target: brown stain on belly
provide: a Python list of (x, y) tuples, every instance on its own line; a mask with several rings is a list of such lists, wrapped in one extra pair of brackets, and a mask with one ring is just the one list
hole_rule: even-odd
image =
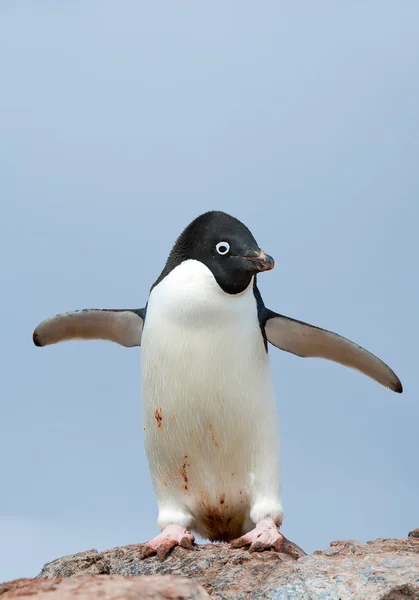
[(157, 426), (157, 428), (161, 428), (163, 424), (162, 408), (156, 408), (154, 412), (154, 416), (156, 420)]
[(216, 440), (214, 431), (214, 427), (212, 423), (209, 423), (209, 428), (211, 436), (212, 441), (217, 448), (221, 447), (220, 446), (220, 443)]
[(202, 517), (202, 522), (206, 530), (208, 537), (211, 542), (228, 542), (241, 536), (244, 519), (243, 515), (227, 515), (225, 511), (221, 510), (217, 507), (211, 507)]
[(188, 455), (184, 455), (183, 460), (184, 461), (182, 466), (180, 470), (180, 475), (183, 481), (183, 485), (182, 486), (185, 491), (189, 490), (188, 489), (188, 487), (189, 479), (187, 473), (187, 468), (190, 467), (190, 463), (188, 461)]
[(205, 494), (201, 494), (199, 510), (199, 518), (205, 528), (208, 539), (212, 542), (227, 542), (237, 538), (242, 534), (242, 527), (245, 519), (243, 514), (233, 512), (226, 503), (226, 496), (223, 492), (219, 497), (218, 504), (214, 505), (213, 503), (206, 501)]

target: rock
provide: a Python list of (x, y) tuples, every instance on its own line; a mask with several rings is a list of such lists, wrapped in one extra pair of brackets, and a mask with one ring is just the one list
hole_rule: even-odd
[[(196, 552), (177, 547), (162, 563), (155, 556), (141, 561), (139, 556), (142, 545), (137, 545), (115, 548), (102, 552), (92, 550), (61, 558), (46, 564), (39, 577), (50, 579), (72, 577), (78, 574), (95, 573), (104, 586), (116, 575), (129, 577), (128, 582), (135, 581), (131, 576), (169, 575), (182, 576), (202, 585), (211, 596), (222, 599), (254, 599), (269, 598), (277, 600), (336, 600), (340, 599), (397, 600), (402, 599), (419, 600), (419, 538), (411, 533), (406, 539), (379, 539), (373, 542), (363, 543), (351, 540), (332, 542), (329, 548), (296, 561), (286, 555), (268, 552), (250, 554), (247, 550), (232, 550), (225, 544), (198, 545)], [(203, 594), (199, 587), (187, 593)], [(154, 598), (172, 598), (158, 595)], [(179, 596), (203, 598), (204, 596)], [(89, 575), (92, 582), (96, 576)]]
[(156, 600), (204, 600), (210, 597), (201, 586), (189, 580), (171, 576), (127, 577), (113, 575), (107, 576), (85, 574), (67, 578), (49, 579), (44, 578), (30, 579), (20, 579), (0, 586), (0, 594), (1, 600), (6, 600), (18, 598), (25, 598), (29, 600), (31, 596), (35, 596), (37, 600), (89, 600), (93, 599), (108, 600)]

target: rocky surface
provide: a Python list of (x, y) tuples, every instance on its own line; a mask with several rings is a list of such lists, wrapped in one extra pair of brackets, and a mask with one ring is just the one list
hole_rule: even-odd
[(115, 548), (102, 552), (91, 550), (60, 558), (46, 564), (36, 579), (23, 579), (0, 585), (0, 600), (36, 596), (37, 600), (99, 599), (104, 600), (131, 599), (202, 600), (206, 598), (233, 599), (322, 600), (364, 599), (373, 600), (419, 600), (419, 529), (414, 529), (405, 539), (381, 539), (365, 543), (350, 540), (332, 542), (328, 550), (316, 552), (297, 561), (286, 555), (273, 552), (251, 553), (242, 549), (232, 550), (225, 544), (200, 545), (193, 551), (177, 548), (162, 562), (155, 557), (140, 560), (142, 544)]
[[(147, 575), (173, 575), (186, 577), (192, 582), (201, 584), (211, 597), (226, 599), (252, 599), (269, 598), (277, 600), (336, 600), (340, 599), (397, 600), (404, 598), (419, 600), (419, 530), (413, 530), (406, 539), (381, 539), (365, 543), (350, 540), (332, 542), (328, 550), (316, 552), (297, 561), (286, 555), (268, 552), (250, 554), (247, 550), (232, 550), (225, 544), (201, 545), (193, 552), (178, 547), (162, 562), (155, 557), (139, 560), (142, 545), (133, 545), (100, 552), (93, 550), (61, 558), (45, 565), (39, 577), (48, 578), (65, 578), (80, 574), (98, 574), (103, 582), (109, 579), (106, 575), (134, 576)], [(203, 593), (195, 588), (192, 593)], [(178, 596), (200, 598), (205, 596)], [(0, 600), (4, 599), (0, 590)]]
[(105, 600), (156, 600), (204, 600), (210, 597), (199, 584), (173, 576), (156, 576), (135, 578), (111, 575), (103, 576), (85, 574), (62, 579), (20, 579), (0, 586), (0, 594), (1, 600), (5, 600), (25, 597), (29, 600), (31, 596), (35, 596), (37, 600), (92, 600), (96, 599)]

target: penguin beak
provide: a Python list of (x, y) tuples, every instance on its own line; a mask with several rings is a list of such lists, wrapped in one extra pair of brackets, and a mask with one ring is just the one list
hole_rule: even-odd
[(274, 260), (271, 256), (266, 254), (263, 250), (258, 249), (249, 253), (248, 255), (241, 257), (244, 259), (251, 262), (253, 265), (255, 270), (260, 272), (267, 271), (273, 269), (275, 264)]

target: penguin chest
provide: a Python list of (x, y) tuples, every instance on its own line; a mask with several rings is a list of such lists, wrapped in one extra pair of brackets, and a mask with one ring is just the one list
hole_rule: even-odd
[[(240, 504), (244, 515), (248, 511), (249, 493), (254, 469), (262, 458), (264, 441), (274, 418), (275, 408), (268, 359), (258, 321), (255, 300), (251, 289), (239, 296), (228, 296), (203, 271), (204, 285), (177, 288), (159, 289), (163, 282), (151, 293), (142, 339), (142, 359), (143, 418), (146, 447), (153, 483), (158, 496), (173, 490), (191, 499), (193, 513), (208, 514), (208, 506), (219, 506), (223, 513), (231, 506), (232, 514), (237, 516)], [(205, 285), (207, 294), (202, 295), (202, 289)]]
[(143, 334), (142, 361), (142, 384), (145, 415), (148, 421), (152, 415), (157, 429), (163, 431), (180, 419), (185, 429), (199, 438), (206, 426), (215, 447), (219, 444), (215, 439), (215, 429), (224, 436), (227, 430), (232, 435), (246, 429), (246, 425), (257, 416), (252, 412), (260, 410), (258, 403), (265, 392), (265, 380), (268, 374), (267, 358), (261, 334), (257, 324), (250, 330), (240, 330), (240, 327), (210, 326), (188, 331), (173, 324), (161, 322), (159, 326), (145, 327)]

